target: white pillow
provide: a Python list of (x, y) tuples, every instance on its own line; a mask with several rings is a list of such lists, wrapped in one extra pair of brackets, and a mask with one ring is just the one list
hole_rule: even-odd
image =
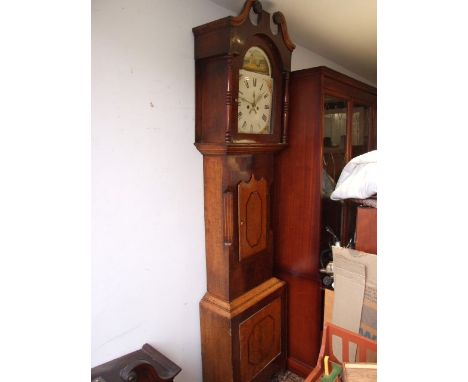
[(354, 158), (344, 167), (337, 183), (335, 190), (330, 197), (333, 200), (338, 200), (354, 198), (359, 199), (365, 199), (377, 194), (377, 149)]

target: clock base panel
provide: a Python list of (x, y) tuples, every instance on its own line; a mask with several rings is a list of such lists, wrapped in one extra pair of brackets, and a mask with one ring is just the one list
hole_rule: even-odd
[(217, 298), (208, 292), (200, 302), (200, 312), (203, 366), (203, 382), (269, 382), (274, 374), (285, 369), (286, 361), (286, 318), (285, 314), (286, 298), (286, 283), (274, 277), (230, 302)]

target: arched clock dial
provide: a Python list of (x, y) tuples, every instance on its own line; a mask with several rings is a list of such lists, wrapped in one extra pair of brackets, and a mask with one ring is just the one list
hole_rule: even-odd
[(239, 85), (238, 108), (238, 133), (263, 134), (269, 134), (271, 129), (271, 117), (272, 97), (273, 81), (271, 77), (264, 75), (240, 69), (239, 74)]
[(267, 56), (263, 50), (257, 47), (252, 47), (246, 53), (244, 57), (243, 67), (239, 71), (239, 86), (237, 102), (238, 102), (238, 132), (248, 134), (271, 134), (271, 118), (273, 87), (273, 79), (271, 76), (271, 67)]

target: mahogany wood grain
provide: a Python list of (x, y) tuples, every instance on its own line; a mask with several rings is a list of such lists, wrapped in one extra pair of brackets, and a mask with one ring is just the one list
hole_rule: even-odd
[(218, 298), (208, 293), (204, 297), (200, 303), (202, 341), (203, 375), (203, 381), (254, 381), (270, 382), (273, 374), (284, 367), (286, 359), (286, 311), (283, 307), (287, 304), (285, 283), (274, 277), (270, 279), (230, 302)]
[[(220, 309), (206, 297), (200, 302), (200, 319), (201, 341), (201, 348), (203, 364), (203, 381), (222, 381), (223, 377), (227, 382), (233, 381), (233, 355), (233, 339), (231, 335), (225, 335), (231, 333), (231, 323), (228, 315), (225, 314), (225, 311)], [(209, 296), (214, 300), (217, 299), (213, 296)]]
[[(318, 356), (318, 351), (320, 344), (320, 330), (317, 330), (315, 321), (309, 321), (310, 317), (320, 318), (322, 314), (322, 292), (319, 279), (316, 280), (291, 274), (286, 272), (281, 272), (277, 275), (288, 284), (288, 348), (289, 350), (287, 364), (288, 369), (299, 375), (307, 375), (315, 363)], [(299, 342), (294, 342), (299, 338), (303, 340)]]
[(362, 251), (369, 253), (377, 254), (377, 209), (375, 208), (357, 207), (356, 230), (356, 249)]
[[(194, 28), (196, 89), (195, 146), (203, 154), (204, 174), (205, 238), (207, 277), (207, 293), (200, 304), (203, 372), (205, 382), (220, 382), (269, 381), (274, 373), (286, 366), (286, 284), (273, 277), (273, 256), (274, 238), (271, 228), (271, 197), (274, 181), (274, 156), (286, 147), (288, 116), (288, 91), (291, 54), (294, 47), (288, 36), (284, 15), (277, 13), (273, 20), (278, 26), (279, 33), (273, 34), (270, 25), (270, 14), (263, 10), (259, 0), (247, 0), (240, 15), (221, 19)], [(239, 71), (242, 67), (245, 54), (251, 46), (257, 46), (265, 52), (271, 64), (273, 83), (271, 134), (249, 134), (237, 132)], [(249, 14), (252, 8), (257, 18), (257, 24), (252, 23)]]
[[(259, 154), (257, 155), (240, 155), (220, 156), (210, 155), (204, 156), (205, 190), (205, 242), (208, 292), (227, 301), (232, 300), (271, 277), (273, 270), (273, 236), (269, 224), (266, 220), (271, 209), (271, 202), (267, 195), (273, 181), (273, 158), (271, 154)], [(243, 182), (248, 183), (252, 177), (253, 173), (257, 179), (263, 179), (262, 183), (263, 207), (266, 215), (261, 217), (262, 240), (263, 245), (255, 247), (254, 256), (240, 256), (240, 223), (238, 214), (239, 196), (238, 185)], [(230, 193), (229, 201), (225, 199), (226, 193)], [(230, 240), (226, 242), (226, 235), (230, 236)], [(249, 199), (247, 194), (245, 202)]]
[[(376, 104), (376, 89), (324, 66), (292, 72), (290, 76), (289, 87), (289, 110), (288, 147), (276, 157), (273, 212), (273, 229), (275, 240), (274, 274), (287, 281), (289, 294), (288, 315), (289, 336), (288, 341), (288, 367), (298, 375), (306, 376), (315, 365), (319, 353), (323, 307), (323, 293), (319, 279), (319, 256), (321, 248), (321, 237), (324, 232), (322, 221), (329, 221), (333, 217), (323, 216), (321, 189), (322, 181), (322, 174), (324, 103), (325, 96), (333, 96), (348, 102), (348, 112), (355, 103), (369, 107), (372, 114)], [(375, 132), (375, 122), (369, 125), (369, 148), (374, 140)], [(351, 158), (351, 134), (347, 134), (347, 160)], [(344, 207), (342, 213), (345, 218), (341, 225), (347, 229), (348, 212)], [(348, 118), (347, 129), (350, 133), (352, 118)], [(340, 215), (340, 203), (336, 203), (338, 220)]]
[(281, 327), (282, 323), (281, 310), (281, 299), (277, 298), (271, 302), (253, 315), (239, 324), (240, 363), (241, 381), (250, 381), (275, 358), (281, 355), (281, 332), (275, 327)]
[[(238, 143), (269, 144), (282, 142), (287, 121), (287, 112), (283, 106), (285, 95), (287, 100), (288, 75), (291, 67), (291, 53), (294, 47), (289, 44), (286, 35), (286, 28), (280, 28), (280, 33), (274, 35), (270, 27), (270, 16), (268, 12), (262, 11), (258, 16), (258, 25), (252, 24), (249, 18), (243, 16), (239, 19), (229, 17), (194, 28), (193, 32), (195, 37), (196, 79), (196, 143)], [(274, 84), (273, 95), (272, 120), (273, 127), (272, 134), (252, 135), (237, 132), (237, 115), (238, 71), (242, 67), (244, 54), (252, 46), (258, 46), (265, 52), (273, 64), (271, 67)], [(277, 21), (285, 25), (284, 17), (278, 17)], [(252, 7), (254, 2), (248, 1), (245, 6)]]
[(276, 239), (275, 256), (275, 267), (278, 272), (299, 273), (313, 277), (318, 271), (318, 259), (316, 254), (319, 249), (319, 240), (320, 228), (318, 222), (320, 218), (320, 198), (317, 198), (317, 190), (320, 190), (321, 174), (321, 120), (315, 116), (321, 114), (322, 102), (319, 73), (305, 77), (292, 71), (290, 85), (290, 111), (288, 148), (279, 154), (275, 163), (275, 201), (273, 205), (274, 211), (274, 234)]
[(257, 253), (267, 249), (268, 219), (269, 200), (268, 195), (268, 184), (264, 178), (257, 180), (253, 177), (247, 182), (240, 182), (238, 185), (238, 197), (239, 237), (239, 259), (241, 261)]

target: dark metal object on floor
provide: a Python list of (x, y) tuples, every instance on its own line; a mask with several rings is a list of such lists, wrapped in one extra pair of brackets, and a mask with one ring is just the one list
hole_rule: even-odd
[(171, 382), (180, 373), (181, 368), (147, 343), (142, 348), (142, 349), (131, 353), (98, 366), (91, 369), (91, 382)]

